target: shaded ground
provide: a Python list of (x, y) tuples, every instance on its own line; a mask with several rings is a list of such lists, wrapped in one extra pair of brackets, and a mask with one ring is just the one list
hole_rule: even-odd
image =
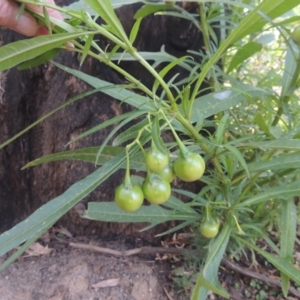
[[(0, 300), (7, 300), (75, 300), (79, 299), (90, 300), (98, 299), (125, 300), (130, 299), (159, 300), (168, 299), (164, 289), (174, 297), (169, 278), (171, 265), (165, 261), (157, 261), (154, 255), (149, 255), (122, 257), (108, 254), (104, 255), (90, 250), (72, 247), (63, 241), (51, 240), (49, 246), (51, 253), (37, 256), (26, 255), (3, 271), (0, 275)], [(73, 242), (95, 245), (111, 249), (125, 250), (138, 246), (143, 241), (110, 236), (110, 243), (103, 237), (100, 242), (94, 239), (78, 238)], [(33, 251), (37, 253), (47, 252), (47, 248), (41, 248)]]
[[(183, 261), (179, 254), (182, 250), (179, 242), (174, 240), (166, 241), (161, 245), (152, 245), (148, 242), (138, 237), (125, 237), (120, 234), (112, 235), (105, 237), (80, 237), (74, 238), (64, 229), (58, 229), (47, 234), (16, 262), (0, 273), (0, 300), (7, 300), (103, 300), (182, 300), (189, 299), (194, 273)], [(287, 299), (291, 300), (300, 299), (300, 292), (294, 288), (287, 298), (282, 297), (280, 287), (273, 284), (279, 281), (279, 273), (262, 259), (257, 257), (258, 264), (254, 265), (244, 259), (233, 263), (227, 259), (223, 260), (219, 278), (221, 283), (230, 293), (232, 299), (250, 299), (259, 300), (268, 299), (272, 300)], [(210, 293), (208, 299), (223, 299)], [(173, 254), (163, 253), (164, 252), (173, 252)]]

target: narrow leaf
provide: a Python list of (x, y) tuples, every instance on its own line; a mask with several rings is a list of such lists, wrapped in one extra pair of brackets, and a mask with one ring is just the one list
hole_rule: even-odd
[(118, 37), (122, 39), (123, 41), (127, 40), (127, 37), (122, 25), (121, 24), (111, 4), (111, 0), (85, 0), (98, 14), (109, 26), (106, 28)]
[[(293, 256), (294, 248), (296, 237), (297, 215), (297, 211), (294, 200), (291, 196), (291, 198), (285, 201), (281, 201), (281, 205), (282, 209), (281, 208), (280, 225), (280, 258), (285, 260), (291, 262)], [(285, 297), (287, 297), (289, 286), (290, 285), (288, 276), (285, 273), (281, 272), (281, 276), (282, 288)]]
[(127, 103), (135, 107), (145, 109), (153, 109), (153, 107), (150, 103), (149, 99), (143, 96), (137, 94), (128, 90), (123, 86), (116, 86), (110, 83), (95, 77), (86, 74), (80, 71), (69, 68), (62, 65), (56, 62), (52, 63), (57, 66), (57, 67), (71, 74), (84, 81), (95, 88), (111, 86), (111, 90), (102, 92), (106, 94), (119, 101)]
[(76, 33), (63, 33), (45, 36), (41, 36), (29, 39), (19, 41), (0, 47), (0, 71), (2, 71), (13, 67), (23, 62), (36, 57), (54, 48), (64, 45), (66, 42), (79, 37), (85, 35), (95, 34), (96, 32), (78, 32)]
[(126, 212), (122, 210), (113, 202), (89, 202), (88, 207), (83, 216), (84, 218), (101, 221), (108, 222), (131, 223), (139, 222), (146, 223), (153, 223), (157, 224), (172, 220), (181, 220), (185, 221), (190, 220), (195, 220), (199, 214), (193, 214), (189, 213), (179, 212), (175, 214), (174, 211), (165, 209), (158, 205), (143, 206), (138, 210), (134, 212)]
[(130, 34), (129, 39), (132, 44), (133, 44), (137, 36), (139, 30), (140, 24), (142, 20), (140, 17), (139, 19), (137, 19), (133, 26), (131, 31)]
[(247, 164), (243, 156), (239, 150), (235, 147), (232, 146), (228, 144), (224, 144), (223, 147), (230, 151), (233, 155), (240, 163), (246, 172), (249, 179), (251, 177), (248, 168)]
[[(168, 72), (177, 65), (185, 60), (189, 56), (184, 56), (179, 58), (178, 58), (171, 62), (166, 66), (159, 72), (160, 78), (163, 79)], [(152, 89), (154, 94), (155, 94), (158, 87), (160, 83), (156, 78), (155, 81), (153, 85), (153, 89)]]
[[(138, 123), (132, 126), (131, 127), (120, 134), (113, 140), (113, 146), (117, 146), (122, 144), (123, 143), (133, 139), (137, 136), (139, 130), (141, 130), (144, 126), (148, 124), (148, 119), (146, 118), (144, 119)], [(142, 135), (143, 137), (143, 134)]]
[[(89, 148), (86, 148), (74, 150), (60, 152), (52, 154), (39, 158), (28, 163), (22, 167), (22, 170), (31, 167), (44, 163), (62, 160), (77, 160), (90, 162), (95, 164), (95, 158), (99, 148), (97, 147), (93, 147)], [(96, 163), (96, 164), (101, 165), (105, 163), (117, 155), (125, 151), (125, 148), (121, 147), (116, 147), (106, 146), (103, 150), (101, 155)]]
[(254, 119), (254, 121), (265, 134), (269, 137), (274, 138), (274, 137), (265, 121), (265, 118), (259, 113), (257, 113)]
[(52, 59), (58, 55), (58, 53), (63, 49), (58, 48), (54, 48), (46, 52), (41, 55), (27, 61), (21, 64), (17, 67), (19, 71), (20, 70), (23, 70), (35, 67), (43, 64), (50, 61)]
[[(203, 270), (198, 278), (191, 297), (191, 300), (207, 300), (208, 289), (207, 288), (207, 282), (204, 287), (202, 277), (208, 282), (218, 288), (221, 286), (218, 280), (218, 272), (219, 266), (224, 255), (230, 236), (231, 230), (228, 224), (224, 226), (224, 227), (217, 237), (210, 242), (209, 247), (208, 255)], [(222, 294), (226, 295), (225, 298), (229, 298), (229, 294), (224, 290), (222, 290)]]
[(134, 18), (136, 19), (143, 18), (149, 15), (159, 11), (170, 9), (171, 7), (170, 5), (156, 4), (148, 4), (143, 6), (135, 13)]
[(300, 167), (300, 155), (299, 151), (294, 153), (282, 154), (282, 153), (277, 157), (275, 157), (267, 161), (258, 161), (251, 163), (248, 164), (249, 173), (250, 172), (254, 172), (270, 170), (273, 171), (285, 169), (299, 169)]
[(239, 241), (246, 245), (250, 248), (254, 250), (258, 253), (265, 257), (271, 264), (281, 272), (283, 273), (289, 278), (299, 285), (300, 283), (300, 270), (299, 270), (293, 266), (290, 262), (284, 259), (277, 257), (274, 255), (269, 253), (254, 245), (248, 240), (242, 239), (238, 237), (237, 237)]
[(286, 199), (290, 197), (298, 196), (300, 193), (300, 186), (298, 182), (294, 182), (293, 184), (276, 187), (267, 189), (267, 190), (257, 195), (253, 196), (237, 205), (239, 207), (244, 207), (249, 206), (260, 203), (266, 201), (268, 201), (276, 199)]
[[(139, 116), (148, 112), (147, 110), (142, 110), (138, 111), (133, 111), (126, 113), (120, 115), (112, 118), (96, 126), (95, 126), (88, 130), (77, 136), (68, 143), (69, 144), (85, 137), (103, 129), (124, 120), (125, 118), (125, 124), (131, 120)], [(118, 128), (114, 127), (114, 132), (118, 130)], [(110, 131), (110, 135), (111, 137), (114, 133), (112, 135)]]
[(252, 41), (251, 41), (239, 48), (238, 50), (231, 60), (229, 66), (227, 70), (227, 73), (230, 73), (232, 70), (236, 68), (241, 64), (245, 62), (245, 60), (249, 58), (262, 49), (262, 44)]
[(85, 43), (84, 48), (82, 54), (81, 60), (80, 61), (80, 65), (82, 65), (88, 54), (94, 38), (94, 35), (89, 35)]
[(168, 155), (169, 153), (161, 137), (161, 133), (159, 121), (159, 117), (158, 116), (152, 119), (152, 141), (155, 145), (158, 150), (163, 153)]

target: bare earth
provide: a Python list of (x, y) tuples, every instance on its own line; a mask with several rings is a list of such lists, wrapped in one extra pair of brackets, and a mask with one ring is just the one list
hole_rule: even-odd
[[(164, 260), (157, 260), (155, 255), (136, 255), (128, 257), (118, 257), (114, 255), (102, 254), (86, 249), (80, 249), (69, 246), (65, 241), (51, 241), (49, 245), (50, 250), (46, 248), (36, 249), (29, 253), (25, 254), (16, 262), (0, 273), (0, 300), (80, 300), (157, 300), (174, 299), (180, 299), (174, 293), (169, 276), (172, 265)], [(76, 241), (83, 242), (87, 245), (91, 244), (118, 250), (127, 250), (124, 241), (106, 242), (101, 242), (94, 239), (80, 238)]]

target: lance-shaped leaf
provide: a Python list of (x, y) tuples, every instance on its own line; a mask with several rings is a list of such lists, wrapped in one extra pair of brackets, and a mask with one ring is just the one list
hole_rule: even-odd
[(63, 33), (45, 36), (41, 36), (29, 39), (19, 41), (0, 47), (0, 71), (2, 71), (13, 67), (23, 62), (36, 57), (52, 49), (63, 45), (68, 41), (72, 40), (84, 35), (96, 34), (96, 32), (78, 32), (76, 33)]

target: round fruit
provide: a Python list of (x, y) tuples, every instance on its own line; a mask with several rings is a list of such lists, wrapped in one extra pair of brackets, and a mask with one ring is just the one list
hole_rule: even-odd
[(292, 31), (290, 35), (292, 39), (296, 44), (300, 45), (300, 26), (296, 26), (298, 27), (295, 27), (293, 31)]
[(169, 165), (169, 157), (158, 150), (156, 149), (152, 149), (145, 154), (145, 158), (146, 164), (149, 169), (150, 170), (154, 172), (160, 172)]
[(162, 171), (158, 173), (161, 178), (169, 182), (170, 183), (174, 180), (176, 175), (175, 174), (173, 169), (169, 164), (167, 167), (162, 170)]
[(167, 201), (169, 198), (171, 194), (171, 187), (169, 183), (165, 180), (161, 178), (158, 176), (154, 176), (150, 178), (146, 178), (142, 186), (143, 192), (145, 197), (150, 203), (155, 204), (161, 204)]
[(137, 211), (135, 210), (139, 209), (143, 202), (144, 198), (143, 192), (141, 188), (139, 186), (135, 185), (125, 185), (124, 183), (117, 187), (117, 188), (115, 192), (115, 201), (118, 207), (125, 211), (130, 212)]
[(182, 180), (187, 182), (191, 182), (199, 179), (203, 174), (205, 170), (205, 163), (203, 159), (199, 154), (194, 153), (190, 153), (184, 157), (179, 157), (174, 163), (174, 170), (176, 175)]
[(207, 238), (213, 238), (218, 235), (219, 229), (219, 224), (215, 221), (212, 219), (210, 220), (205, 220), (200, 226), (200, 231), (203, 236)]

